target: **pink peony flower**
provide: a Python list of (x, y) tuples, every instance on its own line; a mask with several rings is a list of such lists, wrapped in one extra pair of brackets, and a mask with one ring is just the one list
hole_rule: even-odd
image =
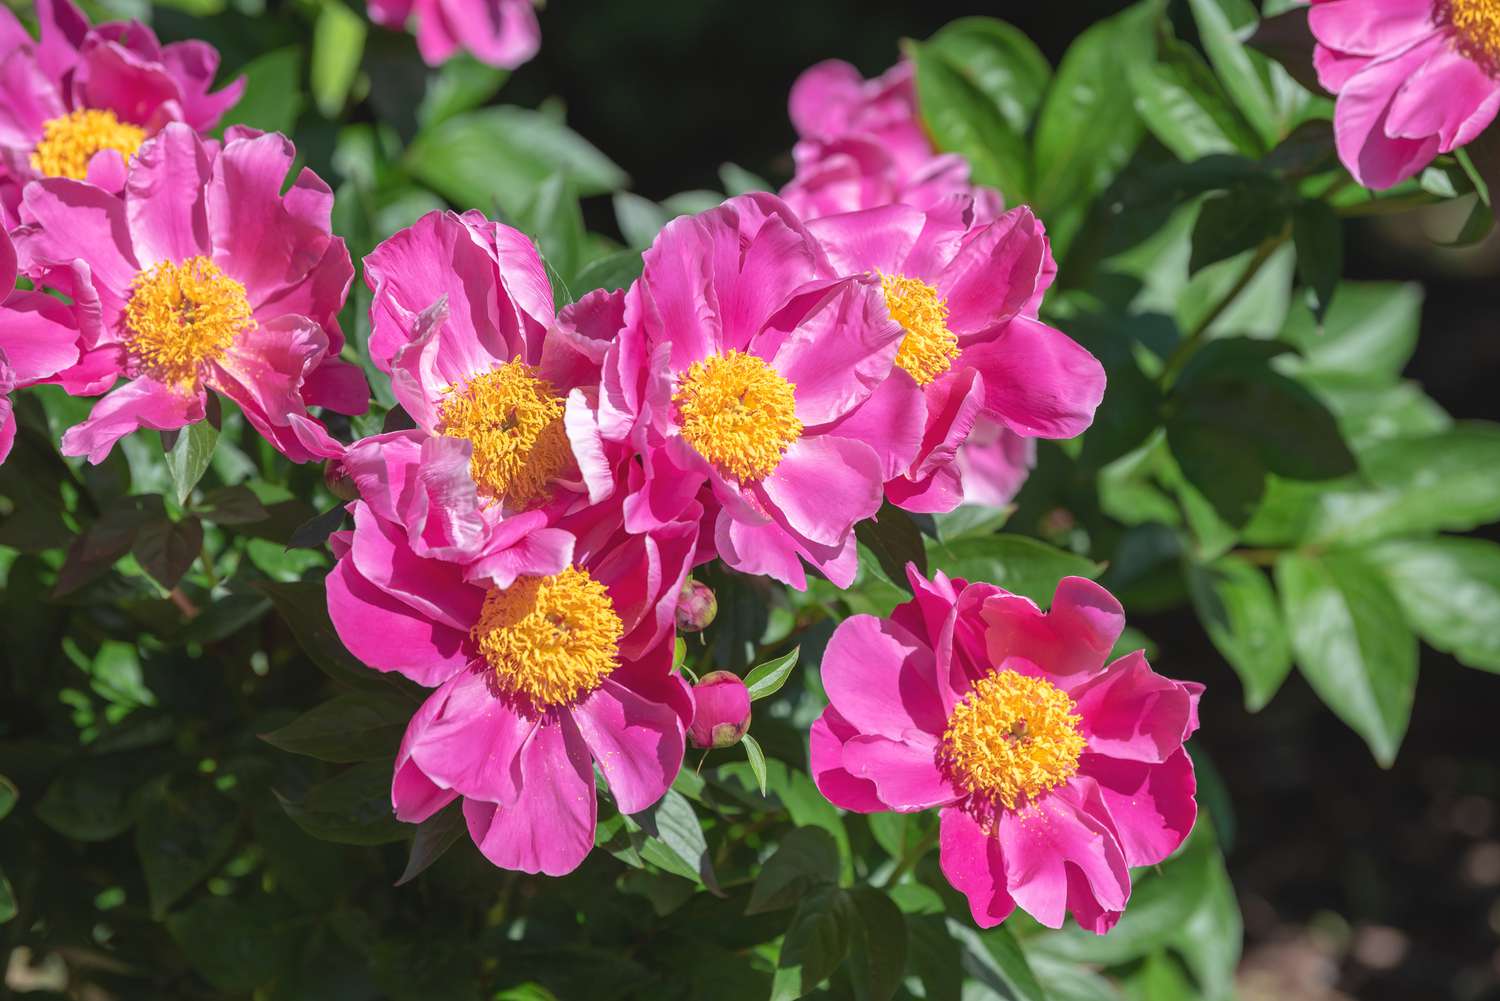
[(123, 185), (125, 164), (145, 140), (169, 122), (180, 121), (199, 131), (211, 129), (244, 92), (244, 78), (210, 94), (220, 57), (214, 47), (198, 40), (161, 45), (149, 27), (137, 21), (90, 26), (84, 14), (69, 0), (37, 0), (36, 9), (41, 29), (40, 40), (33, 41), (9, 11), (0, 6), (0, 178), (0, 218), (14, 226), (24, 183), (38, 177), (86, 178), (115, 192)]
[(526, 552), (525, 535), (514, 518), (499, 530), (494, 546), (508, 549), (510, 559), (495, 559), (490, 552), (465, 562), (426, 558), (409, 546), (403, 527), (382, 518), (370, 503), (352, 503), (355, 528), (331, 539), (338, 561), (328, 580), (329, 615), (346, 646), (365, 663), (436, 689), (412, 718), (398, 753), (392, 787), (392, 807), (402, 821), (421, 822), (460, 796), (470, 833), (482, 853), (499, 867), (560, 875), (577, 868), (595, 842), (594, 763), (598, 765), (621, 812), (640, 812), (662, 797), (680, 769), (693, 703), (687, 686), (672, 670), (674, 605), (696, 546), (697, 516), (640, 536), (621, 533), (619, 503), (596, 506), (562, 521), (554, 531), (565, 539), (560, 566), (550, 551)]
[(982, 219), (994, 218), (1004, 207), (998, 191), (971, 185), (968, 162), (956, 154), (938, 154), (920, 123), (911, 63), (902, 61), (875, 80), (865, 81), (852, 65), (832, 59), (811, 67), (794, 83), (789, 102), (790, 116), (800, 138), (793, 151), (796, 173), (781, 195), (805, 220), (901, 202), (929, 209), (953, 195), (971, 195)]
[(822, 676), (831, 704), (811, 730), (811, 765), (816, 784), (833, 804), (859, 812), (940, 810), (940, 865), (951, 884), (967, 896), (975, 922), (987, 928), (1003, 921), (1018, 905), (1043, 924), (1058, 928), (1069, 910), (1081, 926), (1101, 934), (1115, 925), (1131, 893), (1128, 868), (1161, 862), (1183, 842), (1196, 820), (1194, 768), (1182, 742), (1196, 729), (1200, 684), (1171, 681), (1153, 673), (1140, 651), (1106, 663), (1124, 625), (1123, 609), (1106, 590), (1082, 578), (1065, 578), (1057, 587), (1050, 613), (993, 585), (936, 577), (930, 582), (908, 569), (916, 596), (884, 619), (859, 614), (839, 624), (823, 657)]
[(284, 196), (281, 187), (296, 153), (286, 137), (233, 130), (218, 154), (189, 127), (173, 122), (141, 147), (120, 195), (79, 179), (45, 178), (26, 188), (16, 243), (27, 274), (71, 297), (79, 309), (83, 351), (78, 363), (57, 378), (73, 394), (105, 393), (122, 376), (126, 382), (103, 397), (86, 420), (63, 435), (62, 451), (100, 463), (118, 439), (141, 427), (169, 431), (204, 419), (209, 388), (235, 401), (255, 428), (294, 462), (337, 454), (340, 448), (306, 409), (317, 405), (352, 415), (366, 410), (369, 392), (358, 366), (337, 359), (344, 342), (336, 321), (353, 275), (345, 244), (329, 232), (333, 194), (317, 176), (304, 169)]
[(1368, 187), (1384, 190), (1417, 174), (1438, 155), (1468, 144), (1490, 125), (1500, 107), (1500, 7), (1491, 0), (1313, 0), (1308, 22), (1318, 42), (1313, 60), (1322, 85), (1336, 95), (1335, 134), (1340, 158), (1357, 181)]
[(981, 414), (955, 458), (955, 463), (963, 488), (963, 504), (999, 507), (1009, 504), (1021, 489), (1036, 461), (1035, 439), (1020, 436), (1000, 423)]
[(694, 704), (694, 711), (688, 733), (689, 738), (696, 748), (727, 748), (739, 742), (749, 730), (752, 715), (750, 695), (744, 681), (734, 674), (726, 671), (713, 671), (704, 675), (691, 690)]
[(841, 587), (851, 583), (858, 563), (852, 525), (879, 509), (883, 481), (911, 464), (924, 420), (922, 398), (912, 381), (889, 380), (903, 330), (890, 316), (874, 275), (836, 276), (817, 243), (784, 203), (770, 195), (745, 195), (698, 216), (669, 222), (644, 257), (644, 271), (625, 299), (624, 328), (606, 360), (598, 414), (603, 438), (631, 443), (641, 462), (629, 471), (626, 528), (639, 532), (676, 519), (701, 497), (712, 518), (713, 544), (721, 561), (740, 571), (768, 575), (797, 588), (806, 587), (803, 559)]
[(72, 309), (55, 298), (40, 292), (16, 290), (17, 258), (11, 238), (0, 228), (0, 463), (7, 457), (13, 444), (16, 428), (9, 394), (15, 389), (45, 381), (74, 364), (78, 357), (78, 329)]
[(1089, 352), (1036, 317), (1041, 300), (1056, 272), (1043, 227), (1027, 207), (1012, 209), (991, 222), (976, 222), (970, 200), (956, 197), (929, 211), (902, 204), (822, 218), (808, 223), (808, 230), (819, 240), (836, 274), (863, 274), (880, 283), (886, 310), (904, 331), (892, 379), (919, 384), (926, 398), (926, 422), (920, 447), (912, 463), (886, 482), (886, 495), (896, 505), (917, 512), (949, 512), (964, 499), (963, 466), (955, 462), (978, 419), (985, 418), (1022, 437), (1071, 438), (1088, 428), (1105, 389), (1104, 369)]
[(414, 20), (413, 30), (423, 59), (429, 65), (435, 66), (447, 61), (462, 47), (480, 61), (496, 67), (514, 69), (534, 58), (540, 46), (540, 30), (532, 0), (368, 0), (368, 13), (372, 20), (386, 27), (402, 30)]
[(494, 544), (495, 531), (530, 533), (527, 545), (538, 549), (558, 537), (536, 529), (614, 492), (619, 456), (608, 460), (592, 414), (605, 350), (622, 322), (624, 293), (594, 293), (555, 316), (551, 287), (536, 248), (521, 232), (471, 213), (433, 212), (380, 244), (365, 260), (365, 278), (373, 293), (369, 350), (375, 366), (391, 374), (395, 396), (417, 427), (368, 438), (352, 446), (344, 462), (366, 501), (407, 534), (418, 554), (460, 560)]

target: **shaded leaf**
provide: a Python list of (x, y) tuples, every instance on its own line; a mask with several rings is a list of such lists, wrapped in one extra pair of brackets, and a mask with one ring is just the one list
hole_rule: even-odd
[(824, 887), (809, 894), (801, 901), (781, 945), (771, 996), (772, 1001), (791, 1001), (809, 994), (832, 974), (848, 953), (851, 927), (857, 919), (848, 896), (836, 887)]
[(1450, 654), (1468, 666), (1500, 672), (1500, 574), (1500, 544), (1480, 539), (1443, 537), (1422, 539), (1390, 540), (1362, 550), (1366, 562), (1381, 572), (1409, 623), (1428, 645)]
[(907, 575), (907, 564), (914, 564), (919, 573), (927, 575), (927, 557), (921, 532), (910, 515), (886, 500), (874, 518), (857, 523), (855, 527), (856, 537), (876, 558), (882, 571), (891, 582), (909, 592), (910, 587)]
[(143, 569), (165, 589), (173, 589), (203, 549), (204, 537), (202, 524), (196, 517), (188, 516), (175, 523), (165, 516), (148, 522), (138, 529), (132, 548), (133, 553)]
[(234, 843), (239, 814), (238, 806), (205, 783), (197, 782), (175, 785), (164, 779), (149, 787), (142, 805), (141, 819), (135, 830), (135, 846), (146, 881), (153, 920), (162, 920), (171, 906), (218, 867)]
[(1290, 645), (1274, 593), (1266, 575), (1254, 566), (1234, 556), (1224, 556), (1206, 565), (1194, 564), (1188, 567), (1187, 578), (1193, 605), (1212, 642), (1239, 675), (1244, 686), (1246, 706), (1253, 712), (1262, 708), (1277, 691), (1292, 667)]
[(311, 709), (286, 726), (261, 735), (261, 739), (283, 750), (332, 762), (346, 763), (389, 758), (394, 755), (411, 716), (411, 705), (404, 700), (374, 693), (352, 693), (339, 696)]
[(390, 798), (391, 767), (389, 761), (372, 761), (354, 765), (331, 778), (312, 787), (300, 798), (292, 799), (277, 792), (277, 797), (289, 817), (308, 834), (321, 840), (351, 845), (376, 845), (405, 839), (410, 829), (395, 818)]
[(803, 827), (791, 830), (782, 840), (775, 853), (765, 862), (754, 884), (746, 913), (756, 914), (793, 906), (810, 891), (822, 885), (837, 885), (840, 873), (839, 847), (827, 831), (814, 827)]
[(905, 972), (907, 956), (907, 931), (905, 919), (901, 911), (886, 893), (869, 887), (860, 887), (847, 892), (857, 919), (851, 926), (849, 958), (850, 977), (855, 997), (861, 1001), (889, 1001), (900, 986)]
[(468, 832), (460, 802), (455, 801), (417, 826), (407, 863), (402, 874), (394, 885), (401, 886), (413, 880), (433, 864)]

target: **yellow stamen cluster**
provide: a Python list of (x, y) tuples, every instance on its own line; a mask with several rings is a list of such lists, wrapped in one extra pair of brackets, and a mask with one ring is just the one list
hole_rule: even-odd
[(137, 370), (165, 384), (189, 388), (198, 386), (206, 365), (221, 358), (240, 334), (256, 326), (244, 286), (224, 273), (208, 258), (193, 256), (180, 263), (163, 261), (135, 277), (125, 312), (127, 348)]
[(1085, 744), (1072, 698), (1048, 681), (1003, 669), (979, 681), (953, 709), (943, 736), (941, 759), (949, 774), (965, 791), (1013, 809), (1074, 776)]
[(563, 422), (564, 404), (552, 385), (522, 360), (513, 359), (460, 385), (450, 387), (440, 407), (438, 429), (442, 435), (469, 440), (473, 447), (470, 468), (472, 477), (483, 495), (519, 507), (545, 495), (552, 480), (566, 469), (571, 455)]
[(742, 482), (763, 480), (775, 470), (788, 448), (800, 437), (804, 427), (795, 412), (795, 386), (758, 356), (732, 350), (695, 362), (682, 377), (673, 399), (682, 436), (696, 451), (726, 474)]
[(571, 704), (596, 689), (617, 666), (617, 645), (623, 634), (623, 625), (604, 586), (582, 569), (571, 567), (554, 576), (520, 578), (508, 589), (492, 589), (487, 595), (478, 621), (470, 633), (495, 675), (500, 688), (508, 694), (527, 697), (537, 711)]
[(1458, 34), (1460, 48), (1465, 55), (1484, 66), (1491, 73), (1500, 72), (1500, 0), (1439, 0), (1439, 18), (1450, 24)]
[(921, 280), (898, 275), (881, 275), (881, 284), (886, 304), (891, 315), (906, 331), (898, 350), (895, 363), (910, 374), (919, 385), (926, 385), (948, 370), (959, 354), (958, 339), (947, 327), (948, 306), (935, 287)]
[(96, 153), (105, 149), (117, 150), (127, 162), (146, 138), (145, 130), (133, 124), (121, 122), (113, 111), (87, 108), (73, 111), (43, 123), (44, 136), (31, 155), (31, 167), (44, 176), (82, 180), (86, 177), (89, 160)]

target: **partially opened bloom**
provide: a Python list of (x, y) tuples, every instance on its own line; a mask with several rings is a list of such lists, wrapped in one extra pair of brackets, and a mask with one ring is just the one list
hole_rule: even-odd
[(429, 65), (435, 66), (447, 61), (462, 47), (480, 61), (496, 67), (513, 69), (534, 58), (540, 46), (540, 30), (532, 0), (368, 0), (368, 10), (371, 20), (386, 27), (401, 30), (411, 26), (423, 59)]
[(73, 311), (57, 299), (40, 292), (16, 289), (16, 254), (9, 236), (0, 228), (0, 461), (4, 460), (11, 450), (16, 430), (10, 394), (13, 390), (45, 381), (76, 362), (78, 355), (78, 330)]
[(695, 217), (669, 222), (645, 256), (644, 272), (626, 297), (624, 327), (606, 362), (598, 414), (602, 435), (629, 443), (641, 456), (630, 472), (626, 527), (635, 532), (678, 518), (685, 505), (701, 500), (713, 516), (713, 547), (728, 566), (805, 588), (804, 559), (841, 587), (851, 583), (858, 563), (852, 525), (879, 509), (883, 481), (909, 465), (919, 443), (924, 405), (914, 383), (889, 380), (903, 330), (888, 314), (877, 276), (835, 276), (814, 239), (780, 199), (748, 194)]
[(568, 541), (560, 566), (545, 552), (530, 560), (509, 545), (510, 558), (455, 561), (422, 557), (411, 548), (404, 533), (359, 500), (352, 505), (355, 528), (332, 539), (338, 562), (328, 580), (329, 613), (345, 645), (366, 663), (436, 689), (413, 716), (397, 756), (391, 798), (397, 818), (419, 823), (459, 796), (472, 838), (486, 858), (501, 867), (560, 876), (578, 867), (594, 843), (596, 762), (620, 811), (640, 812), (662, 797), (680, 768), (694, 705), (685, 683), (672, 670), (674, 604), (696, 548), (696, 517), (637, 536), (620, 531), (619, 504), (595, 506), (559, 524)]
[(1388, 188), (1417, 174), (1438, 155), (1468, 144), (1491, 124), (1500, 108), (1500, 5), (1493, 0), (1313, 0), (1308, 22), (1318, 43), (1313, 58), (1321, 84), (1337, 96), (1334, 125), (1339, 157), (1360, 184), (1377, 189)]
[(624, 293), (594, 293), (555, 316), (551, 287), (535, 246), (521, 232), (471, 213), (433, 212), (383, 242), (365, 259), (365, 278), (373, 293), (369, 349), (374, 364), (391, 375), (395, 397), (417, 426), (364, 439), (351, 447), (343, 462), (367, 503), (404, 531), (420, 553), (458, 559), (492, 546), (498, 526), (535, 549), (558, 537), (538, 530), (564, 514), (612, 494), (618, 462), (607, 460), (591, 414), (606, 347), (621, 323)]
[(333, 193), (314, 173), (304, 169), (284, 195), (281, 187), (296, 153), (284, 136), (232, 133), (218, 153), (185, 124), (172, 123), (141, 147), (121, 195), (80, 180), (48, 177), (27, 186), (16, 242), (26, 272), (73, 298), (79, 309), (83, 351), (78, 364), (58, 377), (70, 393), (90, 395), (110, 390), (119, 377), (127, 380), (97, 403), (87, 419), (63, 435), (62, 451), (100, 463), (118, 439), (141, 427), (170, 431), (204, 419), (208, 391), (214, 390), (237, 403), (252, 426), (294, 462), (337, 454), (340, 448), (306, 409), (317, 405), (351, 415), (365, 411), (369, 392), (358, 366), (337, 359), (344, 342), (336, 321), (353, 275), (345, 243), (329, 232)]
[(884, 619), (861, 614), (839, 624), (823, 657), (822, 676), (831, 704), (811, 730), (811, 767), (818, 787), (835, 805), (861, 812), (939, 810), (941, 867), (951, 884), (965, 894), (978, 925), (998, 925), (1018, 906), (1045, 925), (1058, 928), (1069, 911), (1081, 926), (1102, 935), (1120, 918), (1130, 894), (1129, 868), (1161, 862), (1185, 840), (1196, 818), (1195, 775), (1183, 743), (1195, 729), (1202, 686), (1155, 675), (1140, 652), (1107, 661), (1125, 623), (1121, 607), (1105, 589), (1078, 577), (1059, 583), (1049, 611), (992, 585), (921, 576), (909, 571), (915, 597)]
[(964, 499), (963, 468), (956, 460), (978, 420), (986, 419), (1023, 438), (1071, 438), (1088, 428), (1105, 389), (1104, 368), (1088, 351), (1038, 318), (1038, 308), (1056, 270), (1042, 225), (1027, 207), (1012, 209), (991, 222), (977, 222), (971, 201), (958, 196), (927, 212), (909, 205), (893, 205), (823, 218), (807, 223), (838, 274), (864, 274), (879, 282), (886, 311), (904, 330), (895, 366), (926, 394), (926, 422), (920, 448), (912, 463), (885, 485), (892, 503), (916, 512), (949, 512)]
[(38, 177), (88, 178), (117, 192), (123, 182), (125, 164), (143, 142), (169, 122), (181, 121), (199, 132), (213, 128), (244, 91), (243, 77), (216, 92), (210, 92), (220, 59), (214, 47), (198, 40), (161, 45), (149, 27), (137, 21), (90, 26), (84, 14), (68, 0), (38, 0), (36, 7), (42, 35), (34, 42), (9, 11), (0, 6), (0, 177), (0, 216), (13, 225), (25, 182)]
[(991, 218), (1003, 208), (998, 192), (971, 185), (968, 161), (955, 154), (940, 154), (928, 138), (919, 118), (911, 63), (902, 61), (878, 78), (866, 81), (849, 63), (831, 59), (809, 68), (795, 82), (789, 100), (790, 116), (800, 138), (793, 151), (797, 174), (780, 194), (805, 219), (901, 202), (927, 208), (957, 194), (972, 195), (982, 216)]

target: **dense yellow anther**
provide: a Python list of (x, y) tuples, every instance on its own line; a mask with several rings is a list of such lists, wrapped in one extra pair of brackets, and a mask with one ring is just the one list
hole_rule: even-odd
[(473, 446), (470, 468), (472, 477), (483, 495), (514, 505), (524, 505), (546, 494), (550, 482), (566, 469), (571, 454), (563, 422), (564, 404), (552, 385), (522, 360), (513, 359), (460, 385), (450, 387), (440, 407), (438, 430), (442, 435), (467, 439)]
[(127, 160), (135, 153), (146, 137), (145, 130), (133, 124), (120, 122), (112, 110), (80, 109), (44, 122), (44, 136), (31, 155), (31, 167), (44, 176), (82, 179), (86, 178), (88, 162), (95, 153), (105, 149), (115, 149)]
[(1004, 669), (980, 680), (954, 708), (943, 736), (941, 759), (952, 778), (968, 792), (1013, 808), (1068, 780), (1077, 770), (1079, 757), (1085, 746), (1073, 700), (1050, 682)]
[(239, 335), (256, 325), (243, 285), (223, 273), (211, 260), (196, 255), (179, 263), (164, 261), (136, 275), (125, 312), (126, 342), (132, 360), (138, 370), (162, 383), (189, 388), (198, 385), (206, 365), (221, 358)]
[(795, 412), (795, 385), (754, 355), (732, 350), (695, 362), (682, 377), (674, 399), (682, 435), (695, 450), (726, 474), (744, 482), (764, 479), (776, 469), (787, 449), (799, 438), (804, 427)]
[(957, 337), (947, 327), (948, 307), (934, 286), (920, 280), (899, 275), (881, 275), (881, 286), (890, 315), (906, 330), (896, 357), (896, 364), (910, 374), (919, 385), (926, 385), (948, 370), (959, 353)]
[(604, 586), (582, 569), (571, 567), (548, 577), (522, 577), (508, 589), (492, 589), (487, 595), (471, 636), (494, 673), (501, 689), (509, 694), (526, 696), (538, 711), (570, 704), (596, 689), (617, 665), (617, 645), (625, 630)]
[(1460, 47), (1464, 53), (1493, 73), (1500, 71), (1500, 0), (1438, 0), (1440, 17), (1445, 17), (1459, 35)]

